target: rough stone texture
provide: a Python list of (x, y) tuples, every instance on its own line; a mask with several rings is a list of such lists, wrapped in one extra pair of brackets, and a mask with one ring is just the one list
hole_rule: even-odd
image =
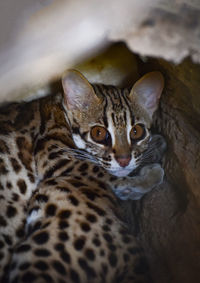
[(156, 190), (147, 196), (140, 202), (136, 204), (137, 210), (137, 215), (140, 228), (139, 237), (146, 250), (152, 270), (153, 277), (156, 283), (193, 283), (200, 282), (200, 172), (200, 125), (199, 121), (200, 117), (200, 66), (192, 63), (189, 58), (178, 66), (166, 62), (162, 60), (149, 60), (147, 64), (142, 65), (142, 73), (151, 70), (161, 70), (166, 79), (166, 90), (162, 97), (160, 110), (156, 116), (155, 124), (165, 136), (168, 142), (168, 149), (164, 164), (166, 175), (165, 183)]
[(196, 0), (187, 1), (183, 0), (122, 0), (84, 0), (15, 0), (0, 1), (0, 101), (21, 99), (23, 91), (27, 95), (32, 90), (60, 77), (64, 70), (100, 52), (114, 41), (125, 41), (134, 52), (144, 55), (160, 57), (177, 62), (190, 55), (196, 62), (200, 62), (200, 2)]

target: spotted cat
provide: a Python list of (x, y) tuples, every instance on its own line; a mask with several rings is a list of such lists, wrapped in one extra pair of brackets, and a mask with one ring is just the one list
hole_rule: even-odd
[[(162, 182), (164, 171), (158, 163), (163, 155), (165, 143), (161, 136), (152, 136), (150, 130), (153, 114), (157, 108), (163, 85), (163, 76), (158, 72), (153, 72), (146, 75), (135, 84), (130, 92), (126, 89), (119, 89), (111, 86), (91, 85), (78, 71), (70, 70), (62, 77), (64, 94), (51, 95), (29, 102), (15, 103), (4, 106), (0, 109), (0, 236), (0, 270), (1, 282), (147, 282), (146, 264), (141, 250), (122, 218), (123, 214), (118, 199), (139, 199), (154, 187)], [(139, 168), (142, 169), (132, 177), (127, 176)]]

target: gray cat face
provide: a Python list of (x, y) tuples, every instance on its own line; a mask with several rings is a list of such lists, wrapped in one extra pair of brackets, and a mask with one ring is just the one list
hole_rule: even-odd
[(126, 89), (121, 90), (117, 88), (110, 86), (97, 85), (91, 86), (85, 78), (81, 74), (76, 71), (71, 70), (63, 77), (63, 85), (65, 93), (64, 100), (64, 107), (66, 110), (66, 116), (71, 128), (73, 140), (78, 149), (86, 151), (89, 159), (106, 169), (110, 173), (116, 176), (122, 177), (127, 175), (137, 167), (139, 166), (143, 153), (147, 148), (151, 138), (149, 130), (152, 120), (152, 116), (158, 105), (159, 98), (163, 87), (163, 79), (161, 74), (157, 72), (150, 73), (145, 76), (135, 84), (130, 92)]

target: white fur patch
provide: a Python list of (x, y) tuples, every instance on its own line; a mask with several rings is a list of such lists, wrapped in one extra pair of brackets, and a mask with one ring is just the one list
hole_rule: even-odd
[(113, 122), (111, 118), (111, 115), (110, 114), (106, 116), (108, 116), (108, 130), (111, 136), (112, 140), (112, 145), (116, 144), (115, 143), (115, 137), (114, 128), (115, 128), (113, 124)]
[(131, 145), (130, 132), (132, 128), (131, 121), (130, 112), (128, 112), (130, 111), (126, 112), (127, 116), (127, 138), (129, 145)]
[(125, 167), (121, 167), (118, 163), (114, 158), (113, 156), (111, 163), (111, 166), (108, 171), (109, 171), (109, 173), (113, 175), (118, 177), (122, 177), (126, 176), (133, 171), (136, 167), (136, 162), (134, 157), (132, 156), (130, 163)]
[(80, 149), (85, 149), (86, 147), (86, 145), (83, 139), (80, 139), (82, 138), (78, 135), (74, 134), (72, 135), (73, 137), (73, 139), (76, 146)]
[(37, 210), (33, 210), (31, 214), (27, 217), (27, 224), (26, 222), (27, 226), (28, 226), (39, 219), (41, 216), (41, 209)]

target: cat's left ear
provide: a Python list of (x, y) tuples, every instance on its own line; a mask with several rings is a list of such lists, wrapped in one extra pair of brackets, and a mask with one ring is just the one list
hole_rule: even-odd
[(135, 83), (131, 91), (130, 96), (131, 100), (137, 105), (144, 109), (150, 117), (152, 120), (152, 117), (154, 113), (158, 107), (159, 101), (162, 91), (164, 87), (164, 80), (163, 75), (159, 72), (150, 72), (145, 75)]
[(94, 105), (98, 105), (101, 101), (100, 99), (95, 93), (91, 85), (85, 77), (79, 72), (75, 70), (71, 69), (70, 69), (63, 75), (62, 79), (62, 83), (64, 91), (64, 102), (66, 106), (69, 110), (73, 110), (78, 109), (82, 111), (86, 111)]

